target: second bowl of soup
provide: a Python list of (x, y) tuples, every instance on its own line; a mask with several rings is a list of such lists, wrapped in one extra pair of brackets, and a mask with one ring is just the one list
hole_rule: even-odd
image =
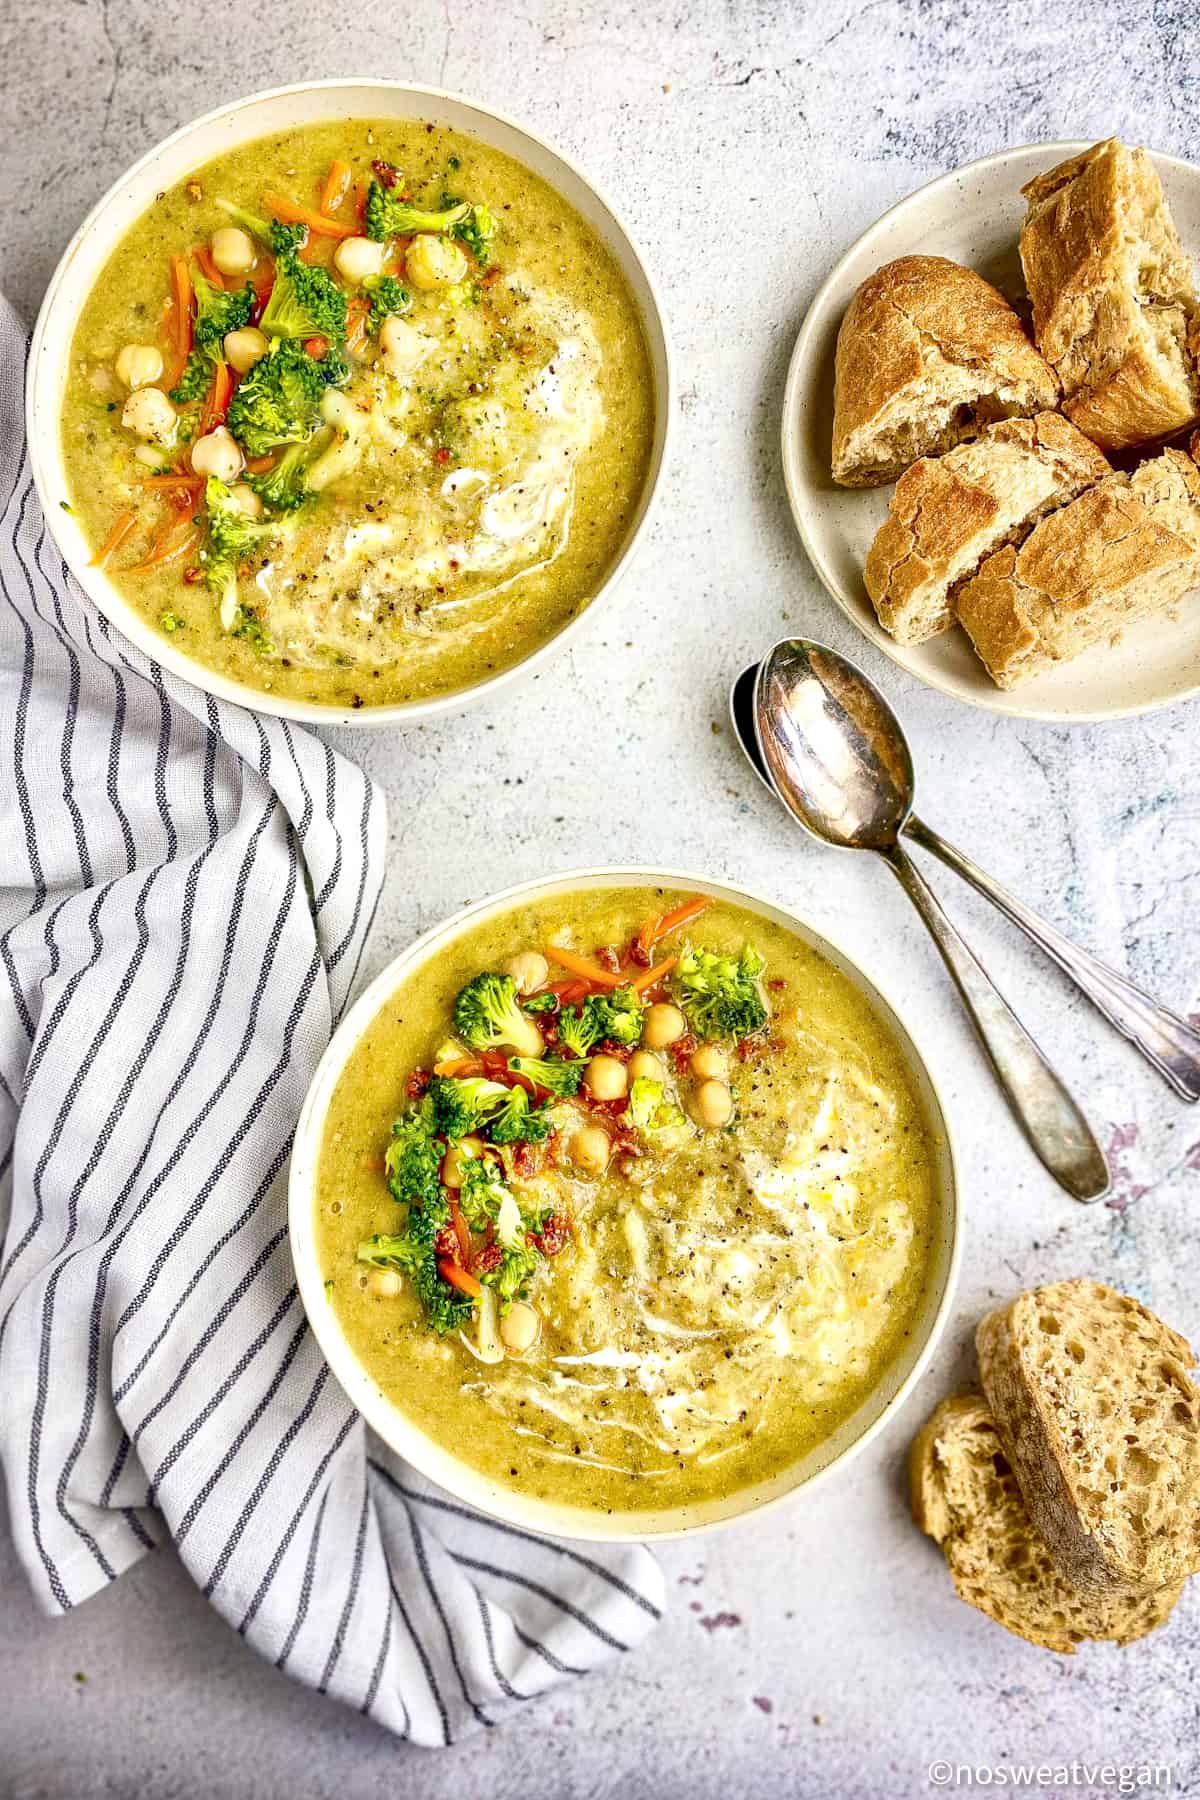
[(339, 83), (263, 95), (196, 123), (151, 154), (98, 207), (59, 266), (34, 339), (29, 416), (36, 477), (51, 525), (82, 585), (141, 646), (215, 692), (296, 717), (413, 719), (488, 691), (539, 661), (616, 577), (644, 518), (662, 459), (670, 396), (666, 341), (649, 279), (626, 234), (581, 176), (532, 137), (466, 101), (387, 83)]
[(290, 1222), (301, 1292), (326, 1356), (353, 1400), (387, 1442), (460, 1497), (514, 1522), (575, 1536), (655, 1535), (718, 1522), (784, 1495), (861, 1444), (916, 1377), (943, 1321), (952, 1283), (956, 1220), (952, 1159), (940, 1106), (917, 1052), (887, 1003), (842, 955), (795, 919), (736, 888), (633, 871), (612, 871), (537, 885), (483, 904), (425, 939), (379, 978), (342, 1025), (318, 1071), (296, 1135)]

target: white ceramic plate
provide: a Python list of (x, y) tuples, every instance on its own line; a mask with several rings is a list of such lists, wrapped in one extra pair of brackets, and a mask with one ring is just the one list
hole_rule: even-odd
[[(881, 628), (863, 585), (861, 565), (887, 509), (893, 487), (853, 490), (835, 487), (830, 474), (834, 353), (838, 328), (857, 286), (880, 266), (903, 254), (937, 254), (974, 268), (1014, 302), (1024, 303), (1024, 286), (1017, 245), (1024, 208), (1019, 189), (1034, 176), (1088, 145), (1066, 141), (1003, 151), (937, 179), (888, 211), (845, 254), (816, 294), (796, 342), (785, 391), (782, 437), (785, 482), (797, 526), (818, 577), (851, 619), (893, 662), (936, 689), (969, 703), (1012, 716), (1067, 722), (1105, 720), (1159, 708), (1200, 693), (1200, 596), (1188, 595), (1177, 610), (1178, 616), (1146, 620), (1126, 632), (1115, 647), (1101, 646), (1008, 693), (994, 686), (962, 631), (956, 628), (919, 646), (900, 646)], [(1153, 154), (1184, 244), (1200, 252), (1200, 167), (1158, 153)]]
[[(789, 912), (745, 890), (684, 872), (634, 867), (582, 870), (519, 886), (479, 902), (424, 935), (376, 978), (344, 1019), (317, 1068), (299, 1120), (292, 1152), (289, 1192), (289, 1232), (298, 1285), (312, 1327), (330, 1367), (353, 1404), (382, 1439), (430, 1479), (466, 1503), (510, 1524), (567, 1538), (625, 1540), (681, 1535), (721, 1524), (778, 1501), (825, 1474), (864, 1447), (905, 1399), (926, 1365), (947, 1322), (957, 1279), (961, 1245), (953, 1149), (948, 1122), (938, 1092), (912, 1036), (876, 985), (841, 950)], [(917, 1084), (935, 1144), (940, 1215), (934, 1227), (929, 1278), (915, 1321), (900, 1355), (855, 1412), (829, 1438), (770, 1480), (695, 1507), (609, 1513), (555, 1504), (499, 1486), (434, 1442), (378, 1388), (348, 1345), (324, 1289), (325, 1274), (315, 1241), (316, 1184), (321, 1143), (329, 1104), (346, 1063), (377, 1014), (405, 982), (465, 929), (525, 902), (578, 890), (645, 884), (706, 893), (753, 911), (797, 934), (847, 976), (897, 1040)]]
[[(444, 91), (371, 78), (308, 83), (259, 94), (219, 109), (182, 128), (140, 159), (101, 199), (73, 238), (51, 279), (32, 338), (27, 391), (27, 429), (33, 474), (48, 526), (74, 577), (107, 618), (147, 655), (205, 691), (263, 712), (319, 723), (361, 726), (408, 724), (464, 710), (535, 674), (581, 632), (620, 577), (645, 529), (660, 486), (674, 401), (670, 350), (661, 305), (649, 270), (615, 212), (580, 170), (539, 138), (499, 113)], [(430, 700), (352, 709), (283, 698), (228, 679), (190, 658), (127, 603), (103, 571), (90, 566), (91, 549), (78, 523), (60, 504), (69, 490), (62, 452), (59, 421), (73, 335), (81, 308), (113, 248), (163, 188), (178, 183), (207, 161), (255, 139), (306, 124), (387, 117), (439, 121), (508, 154), (548, 182), (581, 214), (613, 254), (638, 304), (646, 333), (656, 389), (656, 421), (650, 464), (641, 500), (620, 552), (589, 604), (554, 637), (511, 669), (469, 688)]]

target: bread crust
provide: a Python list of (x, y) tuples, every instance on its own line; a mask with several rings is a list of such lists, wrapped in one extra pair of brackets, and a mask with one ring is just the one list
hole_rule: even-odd
[(1097, 1282), (1077, 1279), (1033, 1289), (988, 1315), (977, 1328), (976, 1343), (983, 1389), (1034, 1525), (1060, 1574), (1076, 1589), (1102, 1596), (1142, 1599), (1184, 1579), (1200, 1565), (1200, 1397), (1190, 1374), (1196, 1362), (1188, 1343), (1137, 1301)]
[(987, 428), (982, 436), (937, 458), (921, 459), (900, 477), (886, 518), (871, 546), (864, 567), (864, 583), (882, 624), (900, 643), (922, 642), (954, 624), (953, 591), (975, 573), (983, 557), (1006, 543), (1021, 541), (1045, 512), (1068, 501), (1111, 472), (1103, 454), (1061, 414), (1049, 412), (1027, 419), (1004, 420)]
[(1114, 473), (1041, 521), (1020, 547), (1007, 547), (985, 558), (977, 575), (956, 593), (956, 612), (995, 683), (1007, 689), (1074, 656), (1140, 618), (1162, 610), (1200, 581), (1200, 474), (1191, 456), (1170, 448), (1129, 474)]
[(905, 256), (885, 265), (860, 285), (840, 326), (836, 351), (832, 463), (834, 480), (845, 486), (871, 486), (892, 480), (920, 456), (950, 448), (993, 420), (1056, 408), (1060, 396), (1057, 378), (1030, 341), (1009, 302), (977, 273), (941, 257)]
[(1073, 1654), (1079, 1642), (1093, 1638), (1129, 1644), (1165, 1622), (1178, 1598), (1182, 1583), (1136, 1599), (1101, 1598), (1075, 1590), (1058, 1572), (1030, 1519), (1012, 1468), (1003, 1453), (994, 1418), (983, 1395), (974, 1390), (943, 1399), (914, 1441), (909, 1456), (910, 1495), (914, 1520), (941, 1547), (960, 1597), (1008, 1630), (1034, 1644), (1062, 1654)]
[(1190, 262), (1180, 242), (1154, 164), (1147, 154), (1110, 139), (1038, 176), (1022, 190), (1029, 207), (1019, 242), (1038, 346), (1063, 383), (1065, 413), (1097, 443), (1108, 449), (1129, 448), (1170, 436), (1200, 418), (1200, 384), (1196, 377), (1197, 311)]

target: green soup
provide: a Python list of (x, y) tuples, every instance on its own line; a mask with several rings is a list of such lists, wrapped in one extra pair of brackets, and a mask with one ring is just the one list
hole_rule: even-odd
[[(513, 955), (559, 947), (634, 984), (643, 972), (627, 951), (644, 925), (687, 899), (659, 889), (606, 889), (533, 902), (466, 931), (421, 968), (380, 1011), (344, 1069), (329, 1110), (319, 1166), (316, 1229), (328, 1300), (349, 1343), (378, 1388), (439, 1444), (500, 1484), (557, 1503), (614, 1511), (696, 1504), (772, 1477), (823, 1440), (861, 1403), (903, 1346), (923, 1296), (938, 1216), (932, 1137), (900, 1049), (855, 986), (796, 936), (754, 913), (716, 902), (650, 949), (650, 963), (680, 959), (638, 996), (633, 1032), (585, 1046), (583, 1083), (572, 1097), (519, 1096), (518, 1120), (541, 1113), (554, 1130), (535, 1145), (485, 1142), (514, 1128), (484, 1125), (467, 1144), (482, 1161), (483, 1210), (467, 1186), (433, 1189), (443, 1234), (432, 1281), (413, 1260), (412, 1210), (395, 1196), (415, 1164), (397, 1165), (393, 1124), (434, 1132), (435, 1158), (450, 1141), (436, 1132), (458, 1105), (459, 1084), (475, 1106), (473, 1056), (495, 1077), (513, 1053), (473, 1048), (455, 1022), (455, 996), (482, 971), (502, 971)], [(573, 976), (551, 958), (543, 989), (559, 986), (559, 999), (524, 996), (553, 1070), (572, 1056), (593, 1001), (561, 986)], [(752, 977), (752, 1014), (706, 1013), (705, 981), (718, 987), (732, 968)], [(529, 1271), (506, 1283), (497, 1238), (506, 1209), (515, 1220)], [(624, 1070), (624, 1097), (592, 1097), (593, 1062)], [(622, 1031), (624, 988), (600, 990), (606, 1031)], [(460, 1183), (471, 1160), (459, 1147), (440, 1177)], [(607, 1157), (578, 1159), (597, 1130), (609, 1140)], [(448, 1094), (424, 1084), (435, 1065), (448, 1072)], [(500, 1356), (483, 1312), (500, 1313)], [(457, 1196), (462, 1253), (445, 1204)], [(522, 1348), (503, 1345), (515, 1312)], [(474, 1268), (477, 1300), (455, 1286)], [(510, 1120), (501, 1092), (491, 1119)]]
[[(340, 707), (414, 701), (466, 689), (528, 657), (589, 603), (631, 529), (647, 477), (656, 412), (651, 368), (638, 308), (609, 250), (551, 187), (510, 158), (459, 132), (417, 122), (357, 121), (294, 130), (235, 149), (162, 194), (114, 249), (79, 318), (61, 424), (72, 506), (99, 553), (118, 528), (105, 568), (124, 598), (186, 654), (231, 679), (283, 696)], [(236, 541), (218, 540), (211, 521), (228, 504), (203, 478), (220, 466)], [(314, 219), (280, 248), (279, 211)], [(222, 199), (261, 222), (266, 233), (220, 207)], [(237, 234), (225, 272), (210, 260)], [(258, 397), (274, 381), (269, 415)], [(252, 530), (233, 515), (255, 513)]]

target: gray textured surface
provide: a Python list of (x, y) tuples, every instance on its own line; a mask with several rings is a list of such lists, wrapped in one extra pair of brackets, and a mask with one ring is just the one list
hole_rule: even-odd
[[(574, 654), (508, 708), (429, 729), (345, 740), (390, 792), (393, 863), (367, 972), (460, 902), (515, 879), (599, 860), (664, 860), (735, 877), (794, 904), (858, 955), (910, 1011), (950, 1097), (962, 1144), (969, 1237), (958, 1311), (942, 1351), (902, 1419), (839, 1479), (769, 1518), (664, 1551), (674, 1606), (650, 1645), (611, 1674), (545, 1701), (502, 1731), (435, 1758), (411, 1752), (254, 1662), (161, 1554), (65, 1622), (37, 1618), (0, 1530), (0, 1795), (53, 1797), (464, 1794), (544, 1796), (792, 1794), (878, 1796), (925, 1792), (930, 1761), (1165, 1762), (1181, 1791), (1196, 1784), (1200, 1588), (1185, 1598), (1166, 1632), (1138, 1647), (1056, 1659), (1018, 1643), (954, 1600), (940, 1558), (906, 1523), (900, 1468), (908, 1431), (967, 1365), (970, 1330), (989, 1299), (1039, 1279), (1086, 1272), (1118, 1280), (1200, 1338), (1196, 1253), (1200, 1123), (972, 898), (936, 879), (1089, 1107), (1116, 1159), (1115, 1203), (1084, 1212), (1053, 1191), (1009, 1125), (934, 958), (884, 873), (798, 843), (752, 785), (721, 726), (727, 677), (782, 628), (799, 625), (857, 655), (896, 701), (914, 737), (925, 814), (1034, 904), (1180, 1008), (1199, 1008), (1194, 897), (1200, 850), (1197, 708), (1086, 731), (1019, 725), (953, 705), (909, 683), (858, 638), (812, 578), (786, 515), (775, 441), (784, 367), (808, 297), (832, 259), (879, 211), (937, 172), (1009, 143), (1118, 133), (1166, 150), (1196, 154), (1200, 91), (1186, 49), (1200, 19), (1191, 0), (1087, 8), (949, 0), (739, 4), (617, 0), (602, 9), (544, 0), (511, 9), (434, 0), (238, 10), (140, 1), (6, 0), (0, 26), (8, 102), (0, 119), (1, 284), (31, 313), (68, 233), (120, 169), (154, 139), (218, 101), (287, 79), (373, 70), (462, 89), (528, 120), (594, 172), (652, 252), (671, 311), (684, 399), (676, 456), (654, 535), (613, 605)], [(485, 784), (491, 818), (480, 838), (471, 821)]]

